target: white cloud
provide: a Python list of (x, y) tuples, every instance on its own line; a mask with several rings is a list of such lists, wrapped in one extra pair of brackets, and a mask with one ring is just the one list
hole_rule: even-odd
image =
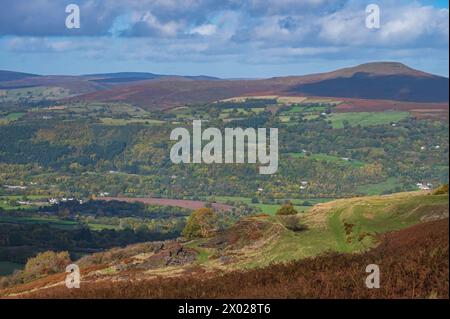
[(213, 24), (205, 24), (196, 27), (192, 29), (191, 30), (189, 33), (194, 34), (198, 34), (203, 36), (207, 36), (214, 35), (217, 31), (217, 26)]
[(156, 31), (159, 34), (163, 36), (174, 37), (178, 34), (178, 32), (182, 27), (182, 23), (174, 21), (162, 22), (154, 15), (148, 11), (139, 16), (136, 22), (141, 22), (145, 23), (150, 31), (152, 32)]
[[(326, 61), (330, 59), (356, 59), (375, 60), (408, 58), (412, 60), (425, 57), (435, 61), (442, 60), (443, 52), (448, 52), (449, 20), (449, 11), (408, 1), (378, 0), (381, 10), (381, 30), (370, 30), (365, 27), (365, 1), (355, 0), (217, 0), (80, 0), (82, 11), (82, 33), (67, 35), (67, 30), (56, 29), (58, 15), (51, 10), (51, 1), (44, 1), (47, 5), (23, 4), (25, 0), (4, 0), (12, 6), (10, 10), (0, 13), (0, 35), (14, 35), (0, 38), (6, 45), (0, 48), (0, 52), (19, 52), (24, 54), (36, 52), (72, 52), (89, 57), (121, 60), (144, 59), (156, 61), (195, 61), (226, 60), (265, 63), (294, 63), (311, 59)], [(44, 9), (49, 11), (48, 19), (42, 19)]]
[(449, 11), (445, 9), (439, 9), (421, 6), (416, 3), (400, 6), (382, 6), (381, 17), (381, 28), (377, 30), (371, 30), (365, 27), (365, 16), (361, 14), (361, 8), (346, 8), (333, 14), (322, 17), (318, 22), (318, 26), (320, 29), (319, 38), (327, 43), (346, 45), (380, 47), (399, 47), (403, 45), (424, 46), (428, 46), (445, 45), (448, 41), (448, 31)]

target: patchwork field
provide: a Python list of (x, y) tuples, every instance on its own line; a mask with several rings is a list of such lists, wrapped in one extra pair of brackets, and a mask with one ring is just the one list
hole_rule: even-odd
[(333, 128), (339, 129), (344, 127), (345, 122), (346, 123), (351, 126), (370, 126), (388, 124), (395, 122), (401, 121), (409, 116), (409, 112), (398, 112), (391, 111), (387, 112), (368, 112), (346, 113), (334, 113), (328, 116), (326, 120), (331, 121)]
[(31, 87), (27, 88), (23, 88), (7, 90), (0, 90), (0, 102), (9, 102), (24, 101), (31, 102), (29, 101), (52, 100), (56, 100), (64, 98), (70, 96), (69, 90), (63, 88), (57, 87)]

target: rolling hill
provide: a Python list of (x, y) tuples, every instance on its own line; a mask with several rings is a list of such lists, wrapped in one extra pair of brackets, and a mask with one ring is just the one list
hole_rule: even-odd
[[(357, 298), (376, 297), (448, 297), (448, 194), (436, 194), (428, 192), (412, 192), (382, 196), (349, 198), (317, 205), (299, 218), (305, 227), (300, 231), (289, 230), (281, 218), (265, 215), (244, 218), (225, 230), (217, 232), (213, 237), (188, 241), (174, 241), (143, 243), (93, 254), (82, 258), (75, 263), (81, 267), (83, 289), (69, 290), (63, 286), (64, 273), (42, 274), (38, 279), (23, 283), (20, 278), (27, 278), (28, 273), (18, 274), (14, 277), (19, 283), (0, 291), (0, 296), (6, 297), (61, 298), (67, 297), (90, 298), (200, 298), (205, 297), (306, 298), (350, 296)], [(370, 292), (363, 284), (365, 266), (372, 263), (382, 265), (384, 270), (383, 289)], [(421, 280), (413, 280), (420, 275)]]
[(92, 81), (103, 83), (121, 83), (143, 81), (147, 80), (164, 79), (170, 78), (175, 79), (181, 79), (204, 80), (218, 80), (219, 78), (212, 77), (206, 76), (189, 76), (169, 75), (165, 75), (143, 72), (120, 72), (116, 73), (92, 74), (84, 75)]
[(15, 89), (35, 87), (58, 87), (69, 90), (72, 95), (77, 95), (90, 93), (100, 91), (132, 84), (137, 84), (145, 82), (165, 79), (178, 80), (201, 80), (208, 81), (217, 80), (217, 78), (205, 76), (190, 76), (164, 75), (142, 72), (126, 72), (82, 75), (78, 76), (50, 75), (45, 76), (23, 73), (4, 71), (0, 71), (0, 89)]
[(282, 95), (289, 96), (334, 97), (344, 101), (351, 100), (357, 107), (373, 100), (383, 100), (402, 105), (402, 103), (417, 103), (416, 109), (428, 108), (427, 103), (444, 105), (448, 110), (448, 78), (437, 76), (410, 68), (400, 63), (388, 62), (375, 62), (325, 73), (300, 76), (293, 76), (248, 80), (228, 80), (205, 76), (164, 75), (144, 72), (126, 72), (84, 75), (80, 76), (38, 76), (31, 74), (0, 71), (0, 89), (11, 89), (29, 87), (60, 87), (70, 91), (72, 101), (102, 102), (127, 102), (150, 110), (164, 109), (187, 104), (208, 103), (219, 100), (240, 96)]
[[(83, 289), (68, 289), (61, 285), (57, 285), (44, 289), (36, 288), (28, 294), (19, 293), (16, 297), (23, 298), (138, 298), (164, 298), (193, 299), (216, 298), (220, 299), (247, 298), (261, 299), (312, 298), (332, 299), (339, 298), (369, 298), (448, 299), (448, 251), (448, 219), (422, 224), (380, 236), (380, 246), (362, 254), (333, 254), (282, 264), (274, 264), (264, 268), (248, 270), (237, 270), (221, 275), (214, 275), (192, 272), (182, 277), (142, 279), (131, 283), (123, 281), (104, 281), (88, 282), (83, 285)], [(364, 271), (369, 262), (381, 265), (383, 272), (380, 289), (367, 289), (363, 282), (367, 275)]]
[[(327, 73), (299, 76), (294, 76), (255, 80), (217, 80), (212, 81), (204, 80), (180, 81), (180, 78), (163, 78), (157, 81), (147, 81), (132, 85), (126, 85), (77, 97), (77, 99), (91, 101), (116, 102), (127, 102), (150, 109), (162, 109), (184, 104), (206, 103), (242, 95), (287, 95), (329, 97), (337, 97), (341, 99), (383, 100), (394, 101), (401, 103), (443, 103), (448, 105), (448, 79), (412, 69), (400, 63), (389, 63), (380, 62), (364, 64), (356, 67), (343, 69)], [(416, 108), (426, 107), (426, 104)]]

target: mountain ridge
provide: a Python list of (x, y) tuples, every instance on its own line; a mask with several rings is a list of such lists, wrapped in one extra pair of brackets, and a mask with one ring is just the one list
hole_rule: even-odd
[(102, 102), (125, 102), (148, 109), (164, 109), (187, 104), (208, 103), (238, 96), (284, 95), (343, 98), (375, 100), (390, 100), (404, 102), (433, 103), (448, 103), (449, 99), (448, 89), (449, 79), (414, 69), (404, 64), (396, 62), (371, 62), (329, 72), (306, 75), (278, 77), (259, 79), (240, 79), (234, 80), (203, 76), (164, 75), (145, 72), (124, 72), (91, 74), (79, 76), (38, 76), (26, 77), (26, 74), (15, 76), (11, 74), (13, 81), (0, 81), (0, 89), (40, 86), (57, 86), (70, 90), (73, 101)]

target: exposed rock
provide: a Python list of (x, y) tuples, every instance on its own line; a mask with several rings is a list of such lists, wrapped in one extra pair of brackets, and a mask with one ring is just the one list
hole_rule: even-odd
[(213, 248), (221, 250), (228, 249), (239, 249), (252, 244), (264, 238), (269, 238), (270, 235), (276, 233), (282, 229), (281, 225), (274, 224), (264, 220), (251, 218), (247, 218), (238, 222), (229, 228), (220, 232), (201, 246), (209, 248)]
[(136, 269), (154, 269), (169, 266), (176, 266), (185, 265), (191, 263), (195, 261), (198, 254), (195, 250), (183, 247), (181, 244), (175, 242), (170, 244), (166, 244), (154, 254), (149, 257), (143, 262), (135, 266)]

